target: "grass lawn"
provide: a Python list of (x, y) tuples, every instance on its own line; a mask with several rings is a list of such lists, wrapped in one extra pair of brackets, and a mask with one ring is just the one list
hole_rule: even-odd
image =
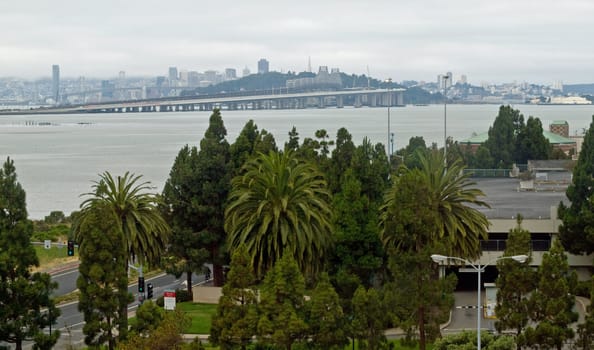
[(45, 249), (44, 246), (34, 245), (35, 250), (39, 259), (40, 268), (46, 269), (65, 263), (78, 260), (78, 251), (79, 250), (75, 249), (75, 255), (71, 257), (67, 256), (67, 247), (60, 247), (53, 246), (49, 249)]
[(182, 303), (178, 303), (175, 307), (184, 311), (185, 314), (191, 318), (191, 324), (185, 331), (185, 333), (192, 334), (209, 334), (211, 326), (211, 318), (216, 312), (217, 304), (206, 304), (187, 302)]

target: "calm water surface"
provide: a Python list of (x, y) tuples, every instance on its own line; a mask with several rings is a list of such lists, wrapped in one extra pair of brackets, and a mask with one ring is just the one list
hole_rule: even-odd
[[(82, 200), (80, 195), (91, 190), (92, 181), (98, 179), (98, 174), (108, 170), (115, 175), (130, 171), (141, 175), (155, 186), (155, 191), (160, 192), (179, 149), (186, 144), (199, 146), (199, 142), (208, 126), (209, 112), (163, 113), (91, 114), (68, 115), (0, 116), (0, 159), (3, 163), (7, 156), (14, 159), (19, 181), (26, 191), (30, 218), (42, 218), (53, 210), (60, 210), (68, 214), (79, 207)], [(302, 138), (313, 137), (315, 130), (325, 128), (333, 139), (340, 127), (347, 127), (357, 145), (367, 136), (373, 142), (387, 143), (388, 137), (388, 112), (386, 108), (322, 109), (238, 111), (222, 111), (223, 119), (228, 132), (228, 141), (233, 142), (247, 121), (252, 118), (260, 129), (265, 129), (272, 133), (281, 147), (287, 139), (290, 130), (294, 125)], [(391, 130), (395, 135), (394, 150), (406, 145), (412, 136), (422, 136), (429, 145), (434, 142), (442, 147), (444, 134), (444, 105), (410, 106), (390, 109)], [(447, 135), (462, 141), (476, 133), (486, 132), (495, 119), (499, 105), (447, 105)], [(543, 106), (517, 105), (518, 109), (526, 116), (539, 117), (546, 129), (553, 120), (567, 120), (570, 126), (570, 133), (575, 134), (589, 127), (594, 111), (594, 106)]]

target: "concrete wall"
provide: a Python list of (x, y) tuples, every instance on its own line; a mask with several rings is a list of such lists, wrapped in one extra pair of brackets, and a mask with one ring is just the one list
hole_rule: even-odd
[(193, 292), (193, 301), (199, 303), (213, 304), (217, 304), (222, 293), (222, 287), (200, 286), (194, 286), (192, 290)]

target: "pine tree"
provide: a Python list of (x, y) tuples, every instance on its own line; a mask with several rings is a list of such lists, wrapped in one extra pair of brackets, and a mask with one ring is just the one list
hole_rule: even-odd
[(584, 322), (578, 325), (578, 338), (576, 342), (578, 349), (585, 350), (590, 350), (594, 349), (594, 276), (591, 280), (590, 291), (590, 304), (588, 307), (587, 313), (585, 317)]
[(259, 342), (278, 346), (290, 350), (295, 342), (305, 338), (307, 334), (307, 325), (304, 319), (305, 308), (304, 303), (305, 282), (297, 264), (290, 254), (285, 254), (276, 264), (273, 269), (267, 273), (262, 290), (261, 302), (259, 306), (260, 317), (257, 326), (257, 333)]
[(79, 249), (81, 263), (79, 267), (80, 276), (76, 282), (80, 292), (78, 309), (84, 313), (85, 324), (83, 328), (86, 345), (97, 346), (107, 343), (110, 350), (115, 349), (116, 341), (116, 335), (113, 330), (127, 323), (127, 307), (122, 310), (121, 305), (126, 305), (132, 301), (132, 296), (127, 291), (128, 280), (126, 267), (122, 262), (127, 261), (127, 252), (119, 226), (112, 225), (114, 213), (107, 208), (97, 209), (89, 213), (86, 219), (80, 227), (80, 232), (85, 238)]
[(257, 296), (254, 287), (255, 281), (255, 277), (250, 257), (244, 246), (240, 246), (233, 253), (229, 270), (227, 274), (227, 279), (222, 291), (222, 295), (219, 301), (216, 314), (213, 316), (209, 342), (219, 346), (222, 350), (231, 349), (238, 347), (245, 349), (256, 333), (256, 326), (258, 317), (256, 308)]
[(531, 294), (529, 311), (533, 322), (537, 323), (535, 327), (528, 327), (518, 339), (518, 344), (530, 346), (537, 346), (545, 348), (554, 348), (561, 350), (566, 341), (574, 338), (574, 331), (569, 325), (577, 320), (577, 314), (571, 310), (576, 298), (570, 293), (569, 281), (574, 278), (570, 272), (566, 254), (560, 242), (555, 240), (548, 253), (544, 253), (542, 263), (538, 271), (538, 282), (537, 289)]
[[(529, 317), (528, 311), (529, 305), (529, 294), (533, 291), (536, 286), (536, 277), (529, 264), (531, 259), (530, 257), (525, 263), (521, 264), (509, 259), (503, 259), (498, 262), (497, 266), (499, 273), (496, 283), (498, 288), (497, 299), (497, 305), (495, 310), (498, 320), (495, 325), (499, 332), (508, 329), (514, 329), (517, 337), (519, 336), (528, 323)], [(514, 229), (510, 230), (505, 249), (504, 256), (511, 256), (524, 254), (530, 256), (531, 246), (531, 237), (530, 232), (521, 227), (522, 218), (518, 214), (517, 225)]]
[[(56, 342), (60, 335), (60, 331), (53, 331), (51, 336), (44, 334), (43, 329), (55, 323), (60, 313), (50, 296), (57, 287), (57, 283), (51, 281), (50, 276), (45, 273), (30, 273), (30, 269), (40, 265), (34, 248), (30, 243), (30, 238), (33, 232), (33, 224), (27, 219), (26, 198), (25, 192), (17, 180), (16, 169), (12, 160), (8, 157), (0, 171), (0, 340), (15, 344), (17, 350), (22, 349), (22, 342), (26, 340), (34, 340), (36, 348), (45, 349), (50, 349)], [(47, 311), (41, 310), (47, 307)]]
[(347, 334), (345, 330), (346, 326), (346, 320), (340, 302), (339, 297), (329, 281), (328, 275), (324, 273), (313, 292), (310, 300), (307, 305), (308, 313), (308, 323), (310, 331), (312, 344), (315, 349), (343, 349), (348, 343)]
[(365, 349), (374, 350), (381, 349), (386, 342), (384, 333), (386, 313), (381, 302), (379, 294), (375, 289), (371, 288), (367, 290), (361, 285), (355, 293), (352, 300), (354, 315), (352, 322), (353, 331), (355, 338), (359, 340), (359, 349)]
[(197, 171), (196, 194), (191, 198), (196, 210), (196, 219), (201, 225), (196, 229), (199, 234), (200, 246), (206, 249), (209, 253), (209, 260), (213, 265), (213, 278), (215, 286), (223, 286), (223, 264), (225, 260), (224, 244), (226, 239), (224, 227), (224, 217), (225, 205), (230, 188), (231, 172), (232, 168), (230, 160), (230, 147), (226, 139), (227, 132), (219, 109), (214, 109), (209, 120), (209, 126), (200, 144), (197, 160)]
[(566, 192), (567, 197), (572, 204), (568, 207), (561, 202), (559, 206), (559, 217), (562, 221), (562, 225), (559, 228), (559, 237), (565, 249), (571, 253), (576, 254), (589, 254), (594, 252), (594, 115), (593, 119), (583, 141), (581, 151), (576, 165), (573, 170), (572, 183), (568, 188)]

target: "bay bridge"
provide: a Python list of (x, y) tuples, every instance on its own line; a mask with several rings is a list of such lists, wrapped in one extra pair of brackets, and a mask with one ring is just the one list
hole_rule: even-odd
[(349, 89), (333, 91), (293, 92), (278, 90), (269, 90), (265, 92), (249, 92), (223, 93), (214, 95), (171, 97), (140, 100), (115, 101), (67, 106), (62, 106), (7, 112), (2, 114), (49, 114), (84, 113), (113, 113), (146, 112), (206, 111), (210, 111), (216, 108), (227, 110), (242, 110), (318, 108), (334, 107), (341, 108), (346, 105), (357, 107), (367, 106), (372, 107), (382, 107), (403, 105), (403, 93), (406, 89), (396, 88), (394, 89)]

